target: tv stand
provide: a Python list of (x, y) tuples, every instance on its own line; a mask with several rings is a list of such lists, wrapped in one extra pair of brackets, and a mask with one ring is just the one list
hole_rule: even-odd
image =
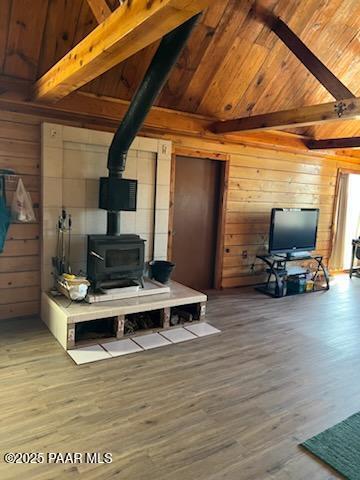
[(288, 252), (284, 258), (286, 258), (287, 261), (291, 261), (312, 259), (312, 257), (310, 254), (302, 252)]
[[(267, 266), (266, 272), (268, 273), (268, 278), (266, 283), (255, 288), (261, 292), (276, 298), (303, 293), (311, 293), (317, 291), (326, 291), (330, 288), (328, 271), (323, 262), (323, 257), (318, 255), (314, 256), (303, 252), (295, 254), (287, 254), (259, 255), (256, 257), (264, 262)], [(311, 279), (314, 283), (312, 290), (300, 292), (291, 292), (287, 290), (288, 279), (292, 277), (300, 277), (304, 278), (310, 273)], [(299, 266), (287, 266), (288, 262), (310, 261), (315, 261), (315, 268), (306, 268)], [(325, 284), (320, 284), (319, 279), (320, 273), (324, 275)], [(274, 281), (271, 280), (274, 276)]]

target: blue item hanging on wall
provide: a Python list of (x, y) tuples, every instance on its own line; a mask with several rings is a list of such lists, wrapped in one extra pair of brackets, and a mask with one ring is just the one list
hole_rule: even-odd
[(11, 215), (9, 209), (6, 205), (5, 183), (5, 179), (2, 175), (0, 178), (0, 254), (3, 250), (6, 238), (8, 228), (10, 224)]

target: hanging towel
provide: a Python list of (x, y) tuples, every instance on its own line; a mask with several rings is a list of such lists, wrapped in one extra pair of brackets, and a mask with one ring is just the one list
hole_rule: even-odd
[(8, 228), (10, 223), (11, 215), (10, 210), (6, 207), (5, 186), (5, 181), (4, 177), (0, 177), (0, 254), (3, 250), (6, 238)]

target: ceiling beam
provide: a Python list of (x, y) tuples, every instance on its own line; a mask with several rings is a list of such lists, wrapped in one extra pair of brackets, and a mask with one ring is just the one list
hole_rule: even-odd
[[(253, 132), (242, 134), (217, 135), (210, 132), (209, 126), (214, 123), (215, 118), (153, 106), (145, 120), (141, 133), (174, 140), (179, 136), (192, 137), (197, 143), (200, 137), (203, 141), (217, 142), (215, 144), (239, 144), (243, 143), (285, 150), (289, 149), (305, 153), (309, 152), (305, 147), (305, 142), (309, 138), (281, 131)], [(81, 91), (74, 92), (55, 104), (36, 103), (28, 100), (24, 94), (17, 91), (9, 92), (0, 96), (0, 110), (5, 111), (22, 113), (40, 117), (42, 121), (47, 118), (72, 124), (76, 122), (78, 126), (110, 129), (114, 132), (118, 127), (119, 123), (128, 110), (130, 102), (110, 97), (101, 96)]]
[(322, 149), (331, 149), (354, 148), (360, 148), (360, 137), (352, 137), (348, 138), (336, 138), (332, 139), (310, 140), (306, 142), (306, 146), (311, 150)]
[(310, 72), (326, 89), (334, 98), (338, 100), (355, 97), (355, 96), (325, 65), (280, 18), (263, 8), (258, 6), (257, 9), (257, 14), (262, 20), (282, 41)]
[(87, 0), (87, 2), (94, 16), (99, 24), (101, 23), (107, 18), (111, 15), (111, 11), (108, 5), (105, 0)]
[(110, 69), (134, 54), (162, 37), (204, 9), (210, 4), (211, 0), (130, 0), (120, 6), (35, 83), (33, 99), (40, 101), (55, 102), (59, 100)]
[(303, 107), (287, 110), (229, 120), (216, 122), (210, 126), (211, 131), (215, 133), (222, 133), (252, 131), (258, 131), (272, 129), (285, 129), (313, 125), (323, 124), (335, 121), (360, 119), (360, 98), (352, 98), (341, 101)]

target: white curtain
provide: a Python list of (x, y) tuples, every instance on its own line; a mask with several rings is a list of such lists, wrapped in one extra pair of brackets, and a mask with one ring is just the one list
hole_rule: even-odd
[(332, 254), (331, 252), (330, 264), (332, 270), (343, 270), (345, 267), (344, 263), (345, 259), (346, 224), (348, 207), (349, 187), (349, 174), (342, 173), (339, 178), (338, 189), (338, 193), (336, 201), (333, 237)]

